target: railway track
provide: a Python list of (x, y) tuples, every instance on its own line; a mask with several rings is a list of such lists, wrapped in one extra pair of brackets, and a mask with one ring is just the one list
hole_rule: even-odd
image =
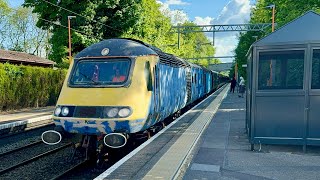
[(26, 147), (31, 146), (32, 142), (36, 142), (39, 144), (41, 139), (41, 135), (43, 131), (49, 130), (54, 128), (54, 125), (47, 125), (39, 128), (34, 129), (18, 133), (19, 134), (12, 134), (4, 136), (0, 136), (0, 157), (3, 155), (19, 150), (19, 148), (23, 148)]
[[(108, 160), (108, 164), (101, 169), (99, 169), (93, 164), (86, 165), (85, 168), (80, 168), (85, 166), (83, 166), (79, 165), (78, 167), (74, 168), (69, 171), (58, 176), (52, 179), (52, 180), (59, 179), (93, 179), (110, 167), (122, 158), (128, 154), (149, 138), (150, 138), (155, 135), (162, 129), (158, 129), (156, 127), (154, 132), (150, 132), (149, 137), (142, 137), (140, 142), (134, 145), (136, 146), (132, 147), (131, 151), (129, 151), (120, 155), (119, 153), (110, 155), (113, 156), (117, 156), (116, 158), (109, 161)], [(197, 100), (193, 105), (191, 105), (181, 110), (181, 112), (175, 116), (175, 115), (171, 116), (162, 122), (165, 123), (162, 127), (164, 127), (168, 125), (174, 121), (177, 118), (185, 113), (200, 102), (205, 98)]]
[(44, 123), (46, 124), (41, 124), (33, 125), (28, 127), (23, 131), (21, 131), (13, 133), (8, 134), (0, 135), (0, 140), (3, 139), (10, 137), (16, 136), (28, 133), (30, 133), (44, 129), (49, 129), (54, 127), (55, 126), (54, 123)]
[(89, 160), (85, 160), (77, 164), (63, 172), (52, 178), (51, 179), (51, 180), (55, 180), (62, 179), (62, 178), (67, 176), (68, 174), (78, 170), (79, 169), (80, 169), (88, 165), (89, 165), (90, 161), (89, 163)]
[(16, 148), (12, 150), (6, 151), (2, 153), (0, 153), (0, 157), (2, 157), (8, 154), (16, 152), (24, 149), (30, 147), (43, 143), (43, 142), (39, 140), (40, 141), (33, 142), (29, 144)]
[[(22, 177), (28, 179), (59, 179), (80, 178), (91, 179), (95, 177), (104, 171), (118, 160), (121, 159), (120, 154), (112, 154), (112, 157), (118, 156), (114, 159), (108, 160), (107, 164), (101, 169), (97, 169), (94, 162), (87, 160), (85, 160), (83, 156), (72, 161), (69, 160), (72, 155), (72, 144), (68, 143), (70, 139), (63, 139), (63, 144), (51, 146), (44, 144), (39, 140), (32, 140), (35, 142), (18, 147), (12, 150), (5, 151), (0, 154), (0, 161), (2, 162), (0, 165), (0, 179), (21, 179)], [(166, 125), (172, 122), (177, 117), (173, 116), (165, 121)], [(19, 158), (23, 153), (20, 152), (26, 152), (30, 153), (28, 158)], [(44, 147), (48, 148), (44, 151), (31, 154), (34, 150), (35, 151)], [(13, 137), (23, 139), (20, 135), (13, 135)], [(183, 109), (180, 115), (182, 115), (188, 109)], [(12, 165), (12, 162), (17, 162), (17, 158), (19, 162)], [(157, 134), (154, 131), (151, 136)], [(139, 144), (135, 144), (135, 147), (139, 146), (140, 142)], [(4, 139), (0, 139), (0, 145), (2, 140)], [(11, 161), (10, 165), (7, 161)], [(5, 168), (3, 164), (7, 164)], [(126, 152), (122, 155), (125, 156)], [(38, 133), (32, 133), (35, 135)], [(10, 155), (11, 159), (9, 157)]]
[[(56, 152), (66, 148), (72, 146), (72, 143), (68, 143), (58, 147), (45, 152), (32, 157), (25, 160), (23, 160), (23, 161), (13, 165), (0, 170), (0, 176), (13, 170), (17, 168), (27, 164), (35, 161), (39, 159), (40, 158), (50, 155)], [(22, 148), (16, 149), (18, 150), (13, 150), (13, 154), (14, 153), (21, 151), (25, 151), (26, 148), (20, 147)], [(40, 143), (36, 142), (31, 144), (30, 144), (26, 147), (29, 148), (38, 144)], [(2, 154), (8, 154), (11, 152), (7, 152)], [(10, 155), (12, 155), (11, 153)]]
[[(42, 132), (48, 129), (48, 127), (44, 128), (37, 129), (23, 133), (13, 135), (12, 134), (10, 138), (0, 139), (0, 179), (19, 179), (23, 178), (28, 179), (49, 179), (53, 177), (57, 176), (56, 180), (57, 179), (67, 173), (73, 171), (77, 168), (82, 167), (86, 164), (81, 156), (77, 157), (74, 161), (70, 161), (70, 157), (72, 156), (73, 149), (73, 143), (70, 142), (75, 136), (71, 136), (65, 137), (63, 141), (59, 144), (51, 146), (43, 143), (40, 139)], [(49, 129), (53, 129), (49, 125)]]

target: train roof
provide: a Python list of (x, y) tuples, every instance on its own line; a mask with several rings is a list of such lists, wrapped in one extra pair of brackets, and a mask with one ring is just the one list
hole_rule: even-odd
[[(83, 50), (76, 55), (75, 59), (90, 57), (113, 56), (138, 56), (151, 55), (155, 55), (159, 56), (160, 63), (175, 67), (189, 67), (204, 68), (200, 66), (189, 62), (185, 60), (170, 54), (164, 52), (160, 49), (156, 47), (139, 40), (128, 38), (112, 38), (114, 39), (109, 39), (99, 42), (88, 47)], [(102, 54), (103, 50), (108, 53), (105, 55)]]
[[(75, 58), (77, 59), (82, 58), (89, 57), (110, 56), (138, 56), (149, 55), (154, 54), (152, 55), (157, 55), (157, 53), (153, 50), (151, 48), (147, 47), (148, 45), (142, 42), (137, 40), (116, 38), (118, 39), (108, 39), (92, 45), (86, 48), (77, 54)], [(107, 55), (102, 53), (103, 49), (106, 54), (107, 51)]]

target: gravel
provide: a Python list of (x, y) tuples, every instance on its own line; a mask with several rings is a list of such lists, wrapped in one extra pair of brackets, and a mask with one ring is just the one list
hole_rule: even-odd
[(73, 150), (72, 146), (64, 149), (53, 154), (47, 156), (25, 165), (15, 169), (15, 170), (8, 173), (0, 176), (0, 179), (31, 179), (35, 180), (40, 179), (38, 180), (50, 179), (57, 175), (58, 174), (72, 167), (80, 162), (82, 160), (76, 159), (74, 161), (70, 161), (69, 159), (72, 154)]
[(13, 135), (3, 138), (0, 137), (0, 153), (10, 151), (19, 147), (21, 147), (31, 143), (34, 142), (41, 140), (41, 135), (44, 131), (55, 128), (54, 127), (54, 125), (49, 125), (51, 126), (47, 126), (35, 129), (18, 134)]

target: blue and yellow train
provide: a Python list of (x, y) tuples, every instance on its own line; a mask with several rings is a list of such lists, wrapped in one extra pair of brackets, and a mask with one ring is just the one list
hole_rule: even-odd
[[(105, 145), (110, 147), (117, 148), (124, 146), (131, 134), (144, 131), (202, 97), (217, 89), (225, 79), (216, 73), (205, 68), (188, 62), (173, 55), (165, 53), (157, 48), (140, 41), (132, 39), (110, 39), (94, 44), (77, 54), (74, 60), (71, 64), (61, 91), (53, 117), (53, 120), (58, 129), (71, 133), (76, 133), (89, 136), (103, 136)], [(61, 134), (57, 131), (44, 132), (42, 136), (45, 143), (54, 144), (61, 140)], [(52, 133), (56, 133), (56, 138), (52, 138)]]

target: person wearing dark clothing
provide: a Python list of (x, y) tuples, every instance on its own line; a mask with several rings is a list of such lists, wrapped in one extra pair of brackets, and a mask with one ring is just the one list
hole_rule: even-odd
[(231, 81), (231, 86), (230, 93), (233, 92), (234, 94), (235, 87), (237, 83), (236, 79), (233, 77), (233, 79)]

